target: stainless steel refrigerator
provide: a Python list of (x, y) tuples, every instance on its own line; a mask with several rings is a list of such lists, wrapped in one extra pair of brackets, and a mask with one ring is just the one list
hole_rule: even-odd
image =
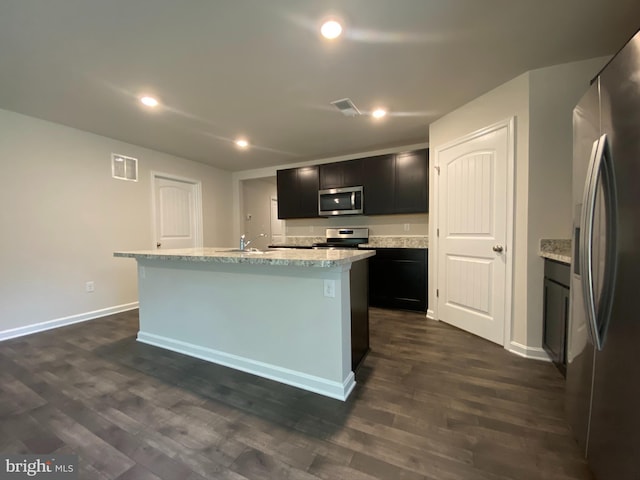
[(592, 83), (591, 87), (574, 110), (574, 145), (573, 180), (574, 224), (570, 312), (567, 353), (566, 408), (569, 422), (597, 480), (640, 480), (640, 31), (607, 65)]

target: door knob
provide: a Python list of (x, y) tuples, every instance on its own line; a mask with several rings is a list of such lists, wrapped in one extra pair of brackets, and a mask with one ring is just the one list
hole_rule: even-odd
[(157, 248), (160, 248), (161, 247), (161, 243), (159, 242), (156, 244)]
[(499, 253), (503, 252), (504, 248), (502, 245), (494, 245), (492, 249), (493, 249), (494, 252)]

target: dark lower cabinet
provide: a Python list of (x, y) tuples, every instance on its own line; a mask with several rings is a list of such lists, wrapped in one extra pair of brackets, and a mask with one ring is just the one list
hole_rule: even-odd
[(562, 374), (566, 376), (566, 352), (567, 330), (569, 314), (569, 299), (570, 269), (569, 265), (545, 259), (544, 296), (543, 323), (543, 347)]
[(391, 308), (419, 311), (427, 311), (427, 249), (399, 248), (381, 248), (376, 250), (376, 256), (369, 258), (369, 304), (374, 307)]

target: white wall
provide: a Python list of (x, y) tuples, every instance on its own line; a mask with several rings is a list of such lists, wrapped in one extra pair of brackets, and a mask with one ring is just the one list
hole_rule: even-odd
[[(138, 300), (135, 261), (113, 258), (112, 253), (117, 250), (147, 249), (153, 247), (151, 209), (150, 170), (160, 171), (202, 181), (205, 245), (233, 245), (231, 236), (232, 220), (229, 199), (231, 195), (231, 173), (155, 151), (0, 109), (0, 159), (2, 170), (0, 177), (0, 223), (3, 229), (0, 244), (2, 274), (0, 280), (0, 339), (16, 333), (27, 333), (34, 325), (67, 317), (71, 320), (89, 317), (96, 311), (108, 312), (129, 306)], [(128, 182), (111, 178), (111, 152), (139, 158), (139, 182)], [(85, 293), (85, 281), (95, 281), (95, 293)]]
[[(516, 147), (514, 243), (511, 248), (514, 255), (513, 298), (511, 345), (518, 352), (542, 357), (542, 301), (543, 261), (538, 255), (539, 238), (570, 238), (571, 216), (572, 109), (581, 95), (586, 91), (589, 81), (605, 62), (604, 58), (549, 67), (526, 73), (502, 85), (445, 116), (430, 126), (430, 143), (433, 153), (439, 147), (460, 137), (512, 116), (516, 117)], [(429, 279), (429, 304), (435, 305), (435, 272), (431, 269)], [(431, 242), (430, 264), (435, 266), (435, 242)], [(430, 233), (434, 239), (436, 225), (430, 225)]]

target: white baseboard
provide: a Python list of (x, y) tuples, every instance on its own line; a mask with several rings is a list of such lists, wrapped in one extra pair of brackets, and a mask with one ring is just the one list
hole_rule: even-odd
[(510, 352), (523, 357), (538, 360), (550, 362), (551, 360), (545, 350), (539, 347), (530, 347), (526, 346), (512, 340), (507, 348)]
[(74, 315), (51, 320), (21, 327), (0, 331), (0, 341), (1, 341), (45, 331), (106, 316), (123, 312), (135, 309), (139, 307), (138, 301), (126, 304), (120, 305)]
[(427, 312), (426, 317), (431, 320), (436, 320), (434, 311), (430, 309), (428, 309)]
[(347, 399), (355, 386), (355, 377), (351, 371), (343, 383), (333, 381), (285, 368), (250, 359), (181, 341), (140, 331), (136, 339), (141, 342), (239, 370), (296, 387), (343, 401)]

